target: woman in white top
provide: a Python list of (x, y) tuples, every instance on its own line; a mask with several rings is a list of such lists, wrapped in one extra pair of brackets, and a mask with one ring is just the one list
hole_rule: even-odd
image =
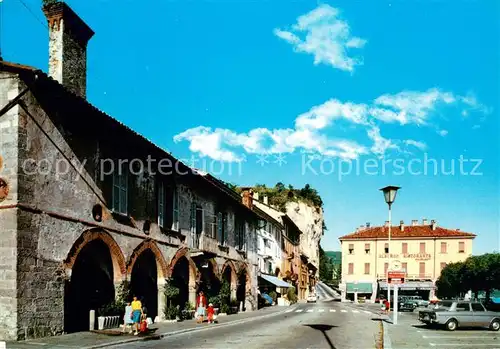
[(127, 326), (129, 329), (129, 333), (132, 333), (132, 326), (134, 322), (133, 323), (132, 314), (132, 307), (130, 302), (127, 302), (127, 304), (125, 308), (124, 320), (123, 333), (125, 333)]

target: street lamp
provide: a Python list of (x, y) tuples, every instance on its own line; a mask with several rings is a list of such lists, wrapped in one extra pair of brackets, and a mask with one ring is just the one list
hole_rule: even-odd
[(385, 201), (388, 205), (389, 212), (388, 214), (389, 218), (388, 225), (388, 266), (386, 274), (387, 285), (388, 291), (387, 289), (388, 300), (390, 303), (390, 287), (388, 275), (391, 267), (391, 211), (391, 207), (396, 197), (397, 191), (401, 188), (396, 186), (389, 186), (379, 189), (383, 192)]

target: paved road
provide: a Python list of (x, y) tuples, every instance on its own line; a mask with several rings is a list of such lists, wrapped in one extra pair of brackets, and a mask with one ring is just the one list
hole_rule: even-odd
[(116, 349), (127, 348), (201, 348), (205, 349), (216, 348), (233, 348), (242, 347), (246, 349), (277, 348), (310, 348), (343, 349), (352, 348), (361, 349), (376, 348), (375, 344), (380, 332), (380, 322), (372, 320), (373, 314), (369, 312), (350, 308), (336, 302), (319, 302), (315, 304), (303, 304), (282, 314), (255, 321), (232, 325), (211, 325), (205, 324), (200, 326), (200, 331), (187, 333), (164, 338), (160, 340), (135, 343), (115, 347)]
[(484, 348), (495, 348), (500, 349), (500, 332), (495, 332), (484, 329), (459, 329), (453, 332), (447, 331), (443, 329), (429, 328), (421, 324), (418, 320), (418, 311), (411, 313), (404, 313), (399, 318), (398, 325), (387, 325), (392, 344), (392, 349), (406, 349), (429, 348), (465, 348), (469, 349)]

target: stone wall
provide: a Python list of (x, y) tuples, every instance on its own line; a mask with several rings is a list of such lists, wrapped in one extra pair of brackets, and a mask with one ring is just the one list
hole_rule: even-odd
[[(17, 212), (16, 207), (18, 192), (18, 170), (18, 154), (17, 150), (18, 140), (18, 116), (19, 108), (15, 106), (5, 114), (0, 116), (0, 183), (1, 187), (0, 204), (0, 319), (0, 338), (15, 339), (17, 334), (17, 300), (16, 293), (17, 285), (16, 274), (17, 252)], [(25, 88), (12, 74), (0, 73), (0, 109), (5, 106)]]
[[(69, 109), (59, 110), (49, 115), (40, 107), (38, 98), (30, 92), (23, 97), (22, 102), (0, 118), (0, 155), (2, 159), (0, 175), (9, 185), (9, 195), (0, 203), (0, 207), (11, 205), (10, 209), (0, 209), (0, 339), (27, 339), (59, 334), (64, 331), (64, 291), (71, 274), (66, 264), (76, 241), (91, 228), (110, 233), (126, 263), (141, 243), (148, 239), (158, 246), (164, 265), (169, 265), (176, 252), (185, 247), (193, 248), (191, 236), (191, 202), (196, 202), (207, 212), (214, 212), (215, 204), (219, 199), (215, 190), (204, 190), (198, 186), (195, 190), (181, 180), (179, 185), (180, 234), (173, 234), (159, 227), (157, 221), (156, 178), (146, 173), (135, 176), (129, 182), (130, 198), (129, 217), (118, 217), (108, 209), (111, 198), (111, 176), (101, 176), (100, 160), (138, 156), (146, 159), (146, 154), (138, 152), (133, 144), (121, 144), (110, 135), (108, 139), (97, 138), (91, 125), (86, 128), (72, 121), (86, 116), (81, 111)], [(234, 218), (239, 209), (231, 206), (227, 207), (228, 215), (228, 248), (224, 250), (217, 249), (217, 254), (225, 260), (231, 260), (248, 267), (250, 284), (248, 301), (255, 304), (257, 282), (254, 267), (257, 263), (254, 226), (248, 222), (247, 255), (241, 254), (234, 247)], [(0, 107), (16, 96), (21, 89), (17, 79), (0, 79)], [(103, 207), (103, 221), (95, 220), (91, 211), (97, 203)], [(149, 233), (142, 230), (146, 221), (151, 222)], [(120, 270), (117, 277), (124, 279), (128, 276)]]
[(310, 262), (319, 269), (319, 244), (324, 232), (323, 231), (323, 224), (324, 220), (323, 215), (323, 210), (320, 208), (313, 207), (303, 202), (299, 201), (300, 202), (288, 202), (286, 206), (286, 213), (294, 222), (302, 232), (300, 240), (300, 248), (308, 257)]

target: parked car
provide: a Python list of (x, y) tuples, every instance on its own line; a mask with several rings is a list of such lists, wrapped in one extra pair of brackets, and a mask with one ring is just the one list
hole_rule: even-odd
[(419, 310), (419, 321), (420, 321), (427, 325), (434, 325), (443, 326), (448, 330), (453, 331), (460, 327), (485, 327), (497, 332), (500, 328), (500, 313), (489, 311), (485, 308), (481, 302), (461, 301), (439, 301), (432, 309)]
[(307, 302), (309, 303), (311, 302), (316, 303), (317, 301), (317, 296), (314, 294), (310, 294), (307, 298)]
[(403, 311), (408, 311), (412, 312), (417, 308), (418, 304), (413, 299), (406, 297), (401, 297), (401, 299), (398, 299), (398, 310)]

